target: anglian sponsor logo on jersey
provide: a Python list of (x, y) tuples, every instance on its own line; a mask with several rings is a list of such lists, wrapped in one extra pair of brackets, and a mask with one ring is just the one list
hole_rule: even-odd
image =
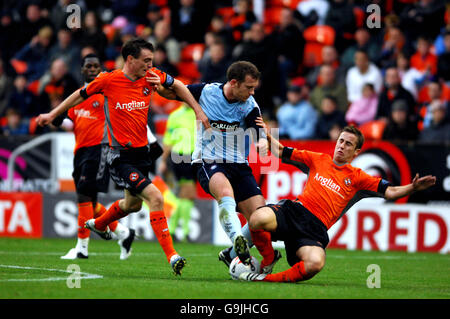
[(148, 104), (147, 106), (144, 101), (137, 101), (133, 100), (132, 102), (120, 104), (118, 101), (115, 107), (116, 111), (118, 109), (124, 109), (128, 111), (132, 111), (135, 110), (148, 108)]
[(239, 122), (233, 122), (231, 123), (223, 121), (210, 121), (211, 127), (214, 129), (222, 131), (234, 131), (239, 128)]
[(77, 109), (73, 111), (76, 117), (86, 118), (91, 119), (97, 119), (97, 117), (91, 115), (89, 110), (81, 109)]
[(337, 184), (330, 178), (325, 178), (317, 173), (316, 174), (314, 177), (314, 180), (318, 181), (322, 186), (324, 186), (333, 191), (339, 195), (342, 196), (340, 193), (341, 187)]

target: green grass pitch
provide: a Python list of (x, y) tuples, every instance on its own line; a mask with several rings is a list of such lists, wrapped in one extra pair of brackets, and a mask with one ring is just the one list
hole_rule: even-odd
[[(221, 247), (204, 244), (174, 243), (177, 251), (188, 259), (188, 264), (181, 277), (174, 276), (159, 245), (155, 242), (137, 240), (133, 245), (133, 254), (125, 261), (119, 260), (119, 247), (116, 241), (106, 241), (91, 239), (89, 249), (89, 260), (61, 260), (60, 256), (64, 254), (75, 245), (75, 239), (22, 239), (0, 238), (0, 299), (173, 299), (377, 299), (450, 299), (450, 255), (423, 253), (349, 251), (341, 250), (327, 250), (327, 259), (325, 267), (318, 275), (310, 280), (295, 284), (283, 283), (241, 282), (232, 280), (226, 268), (216, 257)], [(83, 277), (89, 277), (79, 281), (80, 288), (68, 288), (68, 279), (71, 273), (66, 270), (70, 264), (78, 265)], [(380, 272), (380, 288), (367, 288), (367, 280), (371, 273), (366, 270), (370, 264), (378, 264)], [(275, 266), (275, 273), (288, 268), (283, 249), (283, 259)], [(261, 259), (257, 251), (253, 248), (251, 253)]]

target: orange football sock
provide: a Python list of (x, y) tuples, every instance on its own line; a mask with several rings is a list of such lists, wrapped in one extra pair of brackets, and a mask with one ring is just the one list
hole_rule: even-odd
[(290, 268), (289, 269), (282, 272), (277, 273), (273, 274), (269, 274), (265, 277), (263, 281), (272, 282), (297, 282), (303, 280), (306, 276), (307, 274), (305, 270), (304, 263), (303, 261), (300, 261)]
[(93, 218), (94, 211), (93, 210), (92, 203), (90, 202), (84, 202), (82, 203), (78, 203), (78, 238), (85, 239), (83, 238), (88, 238), (90, 234), (90, 231), (84, 227), (86, 221)]
[(95, 226), (98, 230), (103, 231), (106, 229), (106, 226), (119, 219), (124, 217), (128, 215), (128, 214), (120, 209), (119, 204), (119, 200), (117, 200), (117, 201), (113, 203), (109, 209), (104, 213), (102, 215), (95, 219)]
[(260, 229), (258, 230), (250, 230), (251, 235), (253, 243), (256, 247), (263, 258), (261, 264), (261, 268), (266, 266), (272, 263), (274, 259), (274, 250), (272, 246), (271, 237), (270, 232)]
[[(94, 218), (96, 218), (104, 214), (107, 210), (101, 203), (97, 202), (96, 205), (94, 212)], [(114, 221), (108, 225), (111, 231), (114, 232), (116, 229), (118, 221)]]
[(154, 211), (150, 213), (150, 223), (153, 230), (166, 256), (168, 261), (170, 262), (170, 258), (175, 254), (177, 254), (173, 246), (173, 242), (169, 230), (167, 222), (165, 215), (163, 211)]

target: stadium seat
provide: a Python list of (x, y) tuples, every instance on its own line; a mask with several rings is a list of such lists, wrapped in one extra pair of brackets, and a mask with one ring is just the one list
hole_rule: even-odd
[(269, 7), (271, 8), (266, 8), (264, 11), (264, 23), (265, 25), (274, 26), (278, 25), (280, 23), (281, 13), (282, 9), (283, 11), (283, 7)]
[(229, 24), (233, 15), (235, 14), (234, 8), (232, 7), (221, 7), (223, 8), (218, 8), (215, 13), (217, 15), (221, 16), (225, 24)]
[(191, 79), (194, 82), (200, 79), (201, 75), (198, 69), (196, 62), (190, 61), (182, 61), (177, 64), (177, 68), (180, 76)]
[(111, 42), (114, 38), (116, 31), (116, 29), (110, 24), (105, 24), (102, 29), (103, 33), (106, 35), (108, 42)]
[(381, 140), (383, 135), (384, 130), (386, 125), (386, 122), (382, 120), (374, 120), (365, 123), (359, 126), (359, 128), (362, 133), (367, 140)]
[(322, 63), (322, 48), (327, 45), (333, 45), (335, 40), (335, 31), (332, 27), (325, 25), (315, 25), (307, 28), (303, 33), (305, 41), (303, 64), (306, 68), (314, 67)]
[(301, 1), (307, 1), (305, 0), (267, 0), (266, 3), (267, 3), (267, 7), (288, 7), (292, 9), (296, 9), (298, 5)]
[(198, 61), (202, 58), (205, 48), (205, 44), (203, 43), (192, 43), (194, 44), (189, 44), (182, 48), (181, 53), (181, 61), (191, 62), (192, 61), (196, 62)]
[(27, 62), (15, 59), (12, 59), (10, 63), (11, 63), (12, 66), (17, 74), (22, 74), (26, 72), (28, 68), (28, 66)]
[(356, 24), (357, 28), (361, 28), (364, 26), (365, 14), (364, 10), (358, 7), (354, 7), (353, 9), (354, 17), (355, 15)]

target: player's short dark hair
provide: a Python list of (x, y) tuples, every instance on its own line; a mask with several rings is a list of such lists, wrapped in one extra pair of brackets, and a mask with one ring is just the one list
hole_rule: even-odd
[(138, 58), (140, 54), (142, 49), (147, 49), (154, 53), (154, 48), (153, 44), (143, 39), (137, 38), (133, 38), (125, 43), (122, 47), (121, 52), (123, 59), (126, 60), (129, 55), (133, 56), (134, 58)]
[(357, 142), (356, 149), (361, 149), (364, 143), (364, 136), (360, 130), (354, 126), (348, 125), (350, 126), (345, 126), (342, 131), (343, 132), (347, 132), (353, 134), (357, 137)]
[(86, 55), (82, 58), (81, 62), (81, 66), (83, 67), (85, 63), (86, 59), (91, 58), (96, 58), (100, 61), (99, 57), (95, 54), (94, 53), (90, 53)]
[(261, 74), (257, 68), (253, 63), (246, 61), (238, 61), (231, 64), (227, 71), (227, 80), (230, 81), (233, 79), (237, 80), (239, 82), (244, 82), (247, 75), (248, 75), (254, 79), (259, 79), (261, 75)]

